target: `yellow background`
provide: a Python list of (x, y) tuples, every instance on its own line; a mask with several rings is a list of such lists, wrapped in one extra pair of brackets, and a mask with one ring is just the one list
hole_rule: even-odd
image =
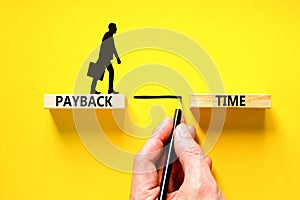
[[(1, 29), (0, 34), (1, 91), (0, 176), (0, 199), (128, 199), (130, 191), (131, 174), (115, 171), (101, 164), (88, 153), (81, 143), (74, 129), (66, 127), (58, 127), (49, 111), (43, 109), (43, 93), (72, 93), (76, 75), (86, 57), (99, 44), (109, 22), (116, 22), (118, 26), (118, 34), (128, 30), (144, 27), (160, 27), (175, 30), (192, 38), (204, 48), (214, 61), (222, 77), (227, 93), (270, 93), (272, 97), (272, 109), (265, 111), (259, 121), (252, 116), (247, 118), (247, 114), (233, 114), (214, 149), (208, 154), (213, 160), (214, 172), (225, 195), (230, 199), (300, 199), (299, 185), (300, 173), (299, 99), (299, 59), (300, 11), (299, 2), (295, 0), (277, 1), (236, 1), (232, 0), (226, 1), (114, 1), (40, 1), (1, 1), (0, 16)], [(118, 73), (130, 66), (130, 57), (124, 58), (121, 66), (115, 65), (116, 83), (119, 77)], [(145, 56), (132, 57), (142, 64)], [(137, 143), (133, 149), (138, 150), (142, 144)], [(243, 117), (250, 120), (246, 122), (239, 119)], [(238, 126), (233, 119), (243, 124)], [(251, 120), (255, 122), (252, 127)]]

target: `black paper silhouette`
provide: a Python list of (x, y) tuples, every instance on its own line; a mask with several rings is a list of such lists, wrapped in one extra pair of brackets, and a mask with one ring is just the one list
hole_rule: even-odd
[(117, 94), (120, 92), (115, 91), (113, 87), (114, 75), (114, 69), (112, 64), (111, 61), (113, 58), (113, 54), (117, 59), (118, 64), (121, 64), (121, 61), (116, 50), (114, 40), (112, 35), (116, 33), (117, 29), (117, 28), (115, 23), (110, 23), (108, 27), (109, 31), (104, 34), (101, 45), (99, 55), (99, 57), (96, 63), (91, 62), (89, 66), (88, 72), (87, 75), (93, 78), (93, 81), (92, 81), (90, 93), (93, 94), (100, 94), (101, 92), (96, 91), (96, 88), (98, 80), (102, 81), (104, 76), (105, 70), (106, 67), (109, 73), (109, 85), (108, 94)]

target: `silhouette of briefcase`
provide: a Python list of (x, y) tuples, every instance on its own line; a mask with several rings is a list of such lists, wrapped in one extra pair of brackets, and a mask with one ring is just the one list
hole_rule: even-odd
[(105, 72), (105, 67), (103, 65), (102, 66), (98, 60), (96, 63), (90, 62), (87, 74), (87, 76), (98, 79), (102, 81), (103, 80), (104, 70)]

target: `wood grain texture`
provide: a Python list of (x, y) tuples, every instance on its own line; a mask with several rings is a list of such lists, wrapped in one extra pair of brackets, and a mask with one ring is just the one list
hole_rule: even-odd
[[(271, 108), (271, 95), (267, 94), (191, 94), (190, 97), (190, 107), (193, 108), (211, 108), (218, 107), (237, 108), (259, 108), (264, 109)], [(240, 105), (241, 96), (245, 96), (242, 99), (245, 101), (243, 102), (244, 106)], [(225, 104), (224, 105), (224, 100), (223, 96), (226, 96)], [(231, 100), (229, 103), (228, 100), (228, 96), (230, 96)], [(234, 99), (235, 101), (233, 106), (232, 104), (233, 98)], [(237, 95), (237, 99), (235, 99), (234, 98), (236, 98)]]

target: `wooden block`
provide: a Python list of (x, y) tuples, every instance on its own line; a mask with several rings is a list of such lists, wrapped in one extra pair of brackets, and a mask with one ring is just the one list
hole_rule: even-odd
[(45, 94), (44, 97), (44, 108), (49, 109), (120, 109), (125, 108), (125, 96), (122, 94), (105, 94), (101, 95), (81, 94)]
[(271, 106), (271, 95), (267, 94), (191, 94), (190, 99), (190, 107), (193, 108), (214, 108), (218, 107), (235, 108), (259, 108), (263, 109), (272, 107)]

